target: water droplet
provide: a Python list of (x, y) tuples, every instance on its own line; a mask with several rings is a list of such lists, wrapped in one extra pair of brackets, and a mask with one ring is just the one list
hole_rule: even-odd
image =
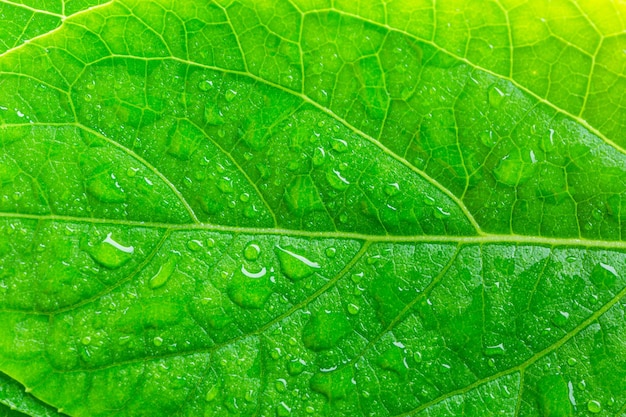
[(282, 402), (278, 405), (277, 410), (277, 416), (280, 417), (286, 417), (290, 415), (291, 413), (291, 409), (288, 405), (283, 402)]
[(376, 360), (377, 365), (381, 367), (382, 369), (394, 372), (399, 376), (403, 378), (406, 377), (408, 370), (408, 365), (402, 349), (396, 346), (393, 346), (378, 356)]
[(351, 183), (344, 177), (342, 175), (339, 170), (333, 169), (327, 172), (326, 177), (329, 184), (335, 189), (341, 191), (346, 190)]
[(338, 370), (334, 370), (329, 372), (318, 372), (310, 379), (310, 386), (313, 391), (323, 394), (330, 401), (341, 399), (346, 397), (350, 394), (354, 387), (353, 367), (347, 366)]
[(484, 352), (483, 352), (485, 356), (491, 357), (498, 356), (503, 356), (505, 353), (505, 349), (503, 343), (499, 344), (485, 347)]
[(205, 398), (206, 401), (209, 402), (213, 401), (217, 396), (219, 392), (219, 389), (216, 387), (218, 386), (212, 386), (207, 392)]
[(276, 348), (271, 351), (270, 356), (275, 360), (279, 359), (281, 356), (281, 352), (280, 348)]
[(581, 380), (577, 385), (578, 389), (582, 391), (584, 391), (586, 388), (586, 382), (583, 380)]
[(129, 167), (126, 172), (126, 175), (131, 178), (136, 176), (136, 174), (139, 170), (139, 168), (137, 168)]
[(499, 108), (502, 104), (505, 95), (499, 88), (494, 85), (489, 89), (488, 96), (489, 103), (492, 107), (497, 108)]
[(163, 342), (163, 339), (161, 337), (157, 336), (153, 338), (153, 344), (157, 347), (161, 346)]
[(315, 413), (315, 408), (311, 406), (307, 406), (305, 409), (306, 413), (311, 414)]
[(514, 187), (525, 182), (530, 178), (531, 178), (534, 172), (534, 165), (530, 164), (525, 164), (524, 162), (518, 154), (510, 154), (512, 155), (507, 155), (501, 159), (497, 166), (493, 171), (495, 178), (500, 182), (506, 185)]
[(364, 275), (363, 271), (358, 273), (353, 273), (351, 276), (351, 280), (355, 283), (359, 283), (362, 279)]
[(577, 364), (577, 360), (574, 358), (569, 358), (567, 362), (569, 366), (573, 366)]
[(86, 180), (86, 186), (88, 193), (103, 203), (123, 203), (126, 199), (126, 195), (120, 184), (116, 180), (115, 175), (104, 172), (102, 172)]
[(213, 81), (209, 80), (202, 80), (204, 81), (199, 82), (198, 87), (200, 90), (205, 92), (210, 90), (213, 86)]
[(599, 401), (595, 400), (591, 400), (587, 403), (587, 407), (589, 411), (590, 412), (596, 414), (596, 413), (600, 413), (602, 409), (601, 403)]
[(491, 148), (492, 147), (497, 143), (497, 138), (494, 136), (493, 131), (487, 131), (480, 134), (480, 139), (482, 143), (486, 146)]
[(308, 176), (298, 176), (292, 180), (286, 188), (284, 196), (285, 201), (289, 210), (294, 213), (300, 215), (313, 211), (318, 211), (325, 210), (318, 191), (312, 179)]
[(330, 247), (325, 250), (325, 253), (328, 258), (334, 258), (336, 255), (336, 248), (332, 247)]
[(314, 351), (319, 351), (331, 349), (339, 343), (339, 341), (352, 332), (352, 327), (343, 313), (337, 313), (321, 311), (312, 315), (312, 316), (303, 328), (302, 333), (302, 337), (304, 346)]
[(287, 364), (287, 370), (290, 375), (295, 376), (301, 374), (304, 370), (306, 366), (306, 362), (301, 359), (294, 359), (296, 360), (289, 361)]
[(239, 197), (240, 201), (244, 202), (248, 202), (250, 199), (250, 194), (246, 193), (241, 193)]
[(203, 249), (203, 245), (201, 241), (197, 240), (193, 239), (195, 240), (190, 240), (187, 244), (188, 249), (194, 252), (197, 252)]
[(205, 109), (205, 113), (204, 115), (206, 123), (210, 125), (216, 126), (224, 124), (224, 118), (221, 110), (215, 107), (207, 106)]
[(170, 277), (175, 269), (177, 265), (178, 260), (176, 256), (170, 256), (166, 262), (162, 265), (154, 276), (150, 279), (149, 284), (150, 288), (155, 289), (162, 287), (167, 281)]
[(240, 307), (250, 309), (261, 309), (273, 293), (273, 285), (270, 278), (267, 274), (267, 270), (264, 266), (257, 272), (247, 270), (243, 264), (241, 270), (236, 272), (230, 280), (227, 290), (227, 294), (232, 301)]
[(283, 248), (279, 246), (276, 246), (275, 251), (280, 263), (282, 272), (290, 279), (294, 281), (297, 281), (310, 276), (315, 272), (315, 270), (320, 268), (319, 264), (310, 260), (304, 256), (295, 252), (293, 248)]
[(228, 102), (232, 102), (237, 95), (238, 94), (237, 91), (236, 91), (232, 89), (228, 89), (225, 94), (225, 98)]
[(257, 260), (261, 252), (259, 245), (253, 242), (251, 242), (245, 247), (244, 252), (244, 256), (247, 260), (252, 261), (253, 261)]
[(347, 151), (348, 149), (348, 142), (342, 139), (333, 139), (331, 145), (332, 149), (339, 153), (343, 153)]
[(417, 363), (423, 362), (422, 361), (422, 354), (419, 352), (414, 352), (413, 357), (414, 361)]
[(233, 182), (230, 178), (226, 177), (219, 179), (217, 183), (217, 188), (223, 193), (229, 194), (234, 192), (233, 183)]
[(385, 185), (384, 190), (385, 194), (391, 197), (396, 195), (400, 192), (400, 188), (398, 183), (391, 183)]
[(108, 233), (106, 238), (101, 242), (91, 247), (87, 246), (86, 250), (95, 261), (101, 265), (111, 269), (115, 269), (120, 267), (131, 259), (132, 255), (134, 252), (134, 247), (130, 246), (126, 246), (116, 241), (112, 237), (112, 233)]
[(326, 155), (325, 150), (321, 147), (319, 147), (315, 149), (311, 160), (312, 160), (312, 164), (317, 167), (323, 165), (325, 162)]
[(276, 381), (275, 386), (277, 391), (282, 393), (286, 391), (287, 389), (287, 382), (286, 380), (281, 378)]
[(82, 344), (86, 346), (90, 344), (91, 342), (91, 338), (90, 336), (86, 336), (81, 339), (81, 344)]
[(348, 313), (354, 315), (358, 314), (359, 310), (359, 306), (356, 305), (351, 303), (347, 307)]

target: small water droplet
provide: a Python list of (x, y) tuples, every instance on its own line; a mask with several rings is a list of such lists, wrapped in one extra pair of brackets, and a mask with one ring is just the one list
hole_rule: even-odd
[(339, 153), (343, 153), (347, 151), (348, 149), (348, 142), (342, 139), (333, 139), (331, 143), (331, 146), (335, 151)]
[(187, 244), (188, 249), (194, 252), (197, 252), (203, 249), (203, 245), (201, 241), (197, 240), (193, 239), (195, 240), (190, 240)]
[(296, 360), (289, 361), (287, 365), (287, 370), (290, 375), (295, 376), (301, 374), (304, 370), (306, 366), (306, 362), (301, 359), (294, 359)]
[(493, 131), (487, 131), (480, 134), (480, 139), (482, 143), (486, 146), (491, 148), (492, 147), (497, 143), (497, 138), (494, 136)]
[(358, 314), (359, 310), (359, 306), (356, 305), (351, 303), (351, 304), (348, 305), (347, 308), (349, 314), (354, 315)]
[(355, 283), (359, 283), (362, 279), (364, 275), (363, 271), (358, 273), (353, 273), (351, 276), (351, 280)]
[(287, 389), (287, 384), (286, 380), (281, 378), (282, 379), (278, 379), (275, 384), (276, 390), (281, 393), (286, 391)]
[(325, 151), (322, 147), (317, 147), (314, 151), (313, 155), (311, 159), (313, 166), (319, 167), (325, 163), (326, 156), (326, 152)]
[(204, 81), (199, 82), (198, 87), (200, 90), (205, 92), (210, 90), (213, 86), (213, 81), (209, 80), (202, 80)]
[(237, 95), (238, 94), (237, 91), (236, 91), (232, 89), (228, 89), (225, 94), (225, 98), (228, 102), (232, 102)]
[(261, 252), (259, 245), (253, 242), (251, 242), (245, 247), (244, 252), (244, 256), (247, 260), (252, 261), (253, 261), (257, 260)]
[(275, 251), (280, 263), (282, 271), (289, 279), (296, 281), (308, 277), (314, 273), (316, 269), (320, 268), (319, 264), (310, 260), (304, 256), (295, 252), (293, 249), (276, 246)]
[(207, 124), (214, 126), (216, 126), (224, 124), (224, 117), (220, 109), (210, 106), (206, 106), (204, 116)]
[(112, 233), (108, 233), (105, 239), (101, 242), (91, 247), (87, 247), (86, 250), (95, 261), (104, 266), (111, 269), (115, 269), (120, 267), (128, 261), (130, 260), (134, 252), (134, 246), (126, 246), (113, 239)]
[(177, 265), (178, 260), (176, 256), (170, 256), (166, 262), (162, 265), (154, 276), (150, 279), (149, 283), (150, 289), (156, 289), (162, 287), (167, 281), (170, 277), (174, 271)]
[(250, 199), (250, 195), (247, 193), (241, 193), (239, 197), (240, 201), (244, 202), (248, 202)]
[(488, 346), (486, 347), (485, 348), (483, 352), (485, 356), (491, 357), (498, 356), (503, 356), (505, 353), (505, 348), (502, 342), (500, 344)]
[(385, 194), (391, 197), (396, 195), (400, 192), (400, 188), (398, 183), (390, 183), (385, 185), (384, 190)]
[(505, 95), (499, 88), (494, 85), (489, 89), (488, 96), (489, 103), (492, 107), (497, 108), (499, 108), (502, 104)]
[(332, 247), (330, 247), (325, 250), (325, 253), (328, 258), (334, 258), (336, 255), (336, 248)]
[(577, 360), (574, 358), (569, 358), (567, 362), (569, 366), (573, 366), (577, 364)]
[(229, 194), (234, 192), (233, 182), (230, 178), (226, 177), (219, 179), (217, 183), (217, 188), (223, 193)]
[(216, 387), (218, 386), (212, 386), (207, 392), (205, 398), (206, 401), (209, 402), (213, 401), (217, 396), (219, 392), (219, 389)]
[(82, 344), (86, 346), (90, 344), (91, 342), (91, 338), (90, 336), (86, 336), (81, 339), (81, 344)]
[(305, 409), (306, 413), (311, 414), (315, 413), (315, 408), (311, 406), (307, 406)]
[(335, 189), (339, 191), (346, 190), (351, 183), (342, 175), (340, 171), (336, 169), (332, 169), (327, 172), (326, 177), (329, 184)]
[(413, 357), (414, 361), (417, 363), (423, 362), (422, 361), (422, 354), (419, 352), (414, 352)]
[(157, 336), (153, 338), (153, 344), (157, 347), (161, 346), (163, 342), (163, 339), (161, 337)]
[(277, 413), (276, 413), (278, 417), (286, 417), (290, 415), (291, 413), (291, 409), (288, 405), (283, 402), (282, 402), (278, 405), (277, 409)]
[(601, 403), (599, 401), (595, 400), (591, 400), (587, 403), (587, 407), (589, 411), (590, 412), (596, 414), (596, 413), (600, 413), (602, 409)]
[(86, 186), (88, 193), (103, 203), (123, 203), (126, 199), (125, 191), (117, 181), (114, 174), (110, 174), (105, 172), (102, 172), (86, 180)]

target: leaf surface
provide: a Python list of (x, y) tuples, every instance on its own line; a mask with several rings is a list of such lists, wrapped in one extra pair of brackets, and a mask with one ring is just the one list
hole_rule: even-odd
[(76, 1), (0, 2), (2, 21), (12, 21), (0, 35), (0, 289), (0, 402), (30, 415), (112, 416), (291, 415), (402, 416), (487, 415), (624, 415), (626, 408), (625, 255), (623, 206), (626, 202), (624, 81), (626, 70), (624, 5), (609, 1), (444, 1), (432, 2), (216, 1), (117, 0), (109, 3)]

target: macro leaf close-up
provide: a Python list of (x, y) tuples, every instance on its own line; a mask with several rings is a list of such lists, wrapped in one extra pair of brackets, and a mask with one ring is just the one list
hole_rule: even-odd
[(261, 417), (626, 416), (626, 2), (613, 0), (0, 0), (0, 417), (255, 416)]

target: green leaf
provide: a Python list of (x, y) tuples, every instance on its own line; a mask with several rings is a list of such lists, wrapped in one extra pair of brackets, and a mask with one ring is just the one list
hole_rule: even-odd
[(216, 0), (0, 1), (0, 414), (41, 416), (308, 416), (525, 416), (626, 415), (626, 214), (626, 104), (626, 7), (612, 0), (436, 1)]

